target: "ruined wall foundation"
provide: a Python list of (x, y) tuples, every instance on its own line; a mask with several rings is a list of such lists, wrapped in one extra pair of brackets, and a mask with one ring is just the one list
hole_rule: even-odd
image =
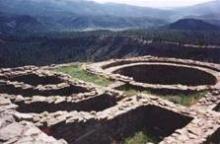
[[(0, 143), (17, 143), (22, 144), (26, 143), (55, 144), (123, 144), (125, 139), (134, 136), (137, 132), (142, 131), (152, 136), (156, 140), (152, 143), (169, 144), (220, 144), (220, 115), (219, 111), (220, 95), (220, 65), (200, 62), (196, 61), (167, 58), (147, 57), (138, 57), (136, 58), (117, 60), (113, 60), (87, 65), (86, 69), (91, 73), (105, 77), (114, 81), (114, 83), (105, 88), (88, 83), (72, 80), (71, 76), (52, 71), (52, 69), (59, 66), (38, 67), (30, 66), (0, 70)], [(152, 94), (139, 93), (132, 96), (129, 96), (116, 89), (124, 85), (129, 85), (143, 89), (145, 88), (159, 91), (164, 90), (169, 93), (171, 91), (196, 92), (205, 91), (208, 93), (194, 104), (189, 107), (177, 104)]]

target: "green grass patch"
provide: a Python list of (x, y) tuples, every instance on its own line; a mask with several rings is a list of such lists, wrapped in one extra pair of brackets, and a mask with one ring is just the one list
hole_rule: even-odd
[(143, 93), (146, 94), (151, 94), (150, 91), (146, 90), (139, 90), (131, 86), (127, 85), (124, 85), (116, 89), (123, 91), (126, 96), (134, 96), (134, 95)]
[(124, 144), (146, 144), (148, 142), (154, 143), (156, 143), (154, 144), (159, 143), (158, 139), (151, 135), (143, 131), (139, 131), (141, 132), (138, 132), (133, 136), (125, 139), (123, 143)]
[(82, 65), (70, 65), (72, 66), (67, 66), (58, 68), (57, 71), (67, 74), (68, 74), (73, 77), (72, 78), (85, 81), (86, 82), (88, 82), (96, 84), (102, 86), (106, 86), (110, 85), (113, 81), (112, 81), (100, 76), (92, 74), (88, 72), (82, 68)]
[(158, 96), (164, 99), (168, 100), (177, 104), (180, 104), (186, 106), (190, 106), (196, 103), (203, 97), (208, 93), (206, 92), (189, 92), (191, 93), (178, 92), (174, 94), (175, 93), (161, 93), (158, 89), (157, 91), (153, 91), (148, 89), (139, 89), (129, 85), (125, 85), (117, 89), (120, 90), (124, 91), (124, 94), (128, 96), (133, 96), (133, 95), (142, 93), (145, 94), (150, 94)]

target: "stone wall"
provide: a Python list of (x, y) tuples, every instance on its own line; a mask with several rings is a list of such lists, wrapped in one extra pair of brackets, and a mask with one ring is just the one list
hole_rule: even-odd
[(118, 99), (115, 96), (106, 94), (101, 94), (103, 95), (97, 95), (97, 96), (82, 100), (83, 101), (78, 101), (74, 102), (63, 99), (60, 101), (56, 103), (52, 103), (46, 100), (44, 101), (35, 102), (27, 103), (25, 101), (19, 102), (15, 102), (19, 107), (18, 106), (17, 111), (25, 113), (41, 113), (45, 111), (49, 112), (64, 111), (75, 111), (73, 110), (82, 111), (100, 111), (113, 106), (117, 104)]
[(119, 69), (118, 70), (113, 73), (115, 73), (130, 77), (134, 80), (138, 82), (154, 84), (162, 84), (166, 85), (179, 84), (191, 86), (204, 85), (215, 85), (217, 81), (215, 76), (212, 75), (204, 71), (201, 71), (197, 69), (181, 66), (177, 66), (158, 64), (148, 64), (144, 65), (140, 65), (130, 66)]
[[(24, 67), (12, 69), (0, 69), (1, 87), (11, 87), (0, 91), (0, 142), (11, 143), (18, 143), (23, 144), (27, 142), (31, 143), (54, 144), (63, 144), (67, 143), (74, 144), (99, 144), (122, 143), (125, 138), (132, 136), (139, 131), (143, 131), (157, 138), (159, 144), (205, 144), (220, 143), (219, 137), (220, 121), (220, 113), (213, 110), (220, 102), (219, 74), (220, 68), (216, 65), (209, 64), (185, 60), (149, 58), (143, 58), (134, 58), (133, 60), (151, 61), (158, 62), (158, 61), (175, 63), (174, 65), (182, 64), (195, 67), (200, 70), (211, 73), (217, 80), (216, 86), (199, 87), (193, 88), (198, 91), (206, 89), (210, 92), (197, 103), (191, 107), (181, 106), (155, 96), (148, 94), (139, 94), (129, 97), (123, 95), (118, 91), (114, 90), (115, 86), (110, 86), (106, 88), (99, 87), (82, 82), (73, 81), (68, 75), (64, 75), (48, 71), (42, 68), (32, 67)], [(96, 73), (116, 80), (116, 85), (130, 84), (134, 86), (141, 86), (130, 79), (117, 75), (111, 75), (115, 68), (102, 69), (101, 67), (107, 63), (103, 62), (102, 64), (94, 64), (90, 68), (90, 72)], [(8, 76), (26, 75), (28, 74), (36, 74), (41, 77), (55, 76), (63, 82), (55, 84), (49, 81), (36, 86), (35, 83), (25, 81), (21, 82), (7, 79)], [(60, 92), (53, 95), (55, 93), (42, 94), (46, 91), (56, 91), (71, 86), (70, 91), (75, 87), (79, 87), (85, 89), (76, 93), (68, 92)], [(193, 90), (192, 86), (186, 87), (180, 86), (176, 89), (186, 91), (191, 89)], [(27, 93), (35, 91), (40, 91), (42, 95), (33, 94), (33, 96)], [(128, 62), (125, 60), (117, 60), (120, 62)], [(161, 87), (153, 87), (160, 90)]]
[[(101, 121), (101, 125), (99, 125), (100, 129), (96, 131), (96, 133), (90, 136), (89, 136), (83, 140), (83, 143), (90, 142), (103, 144), (101, 143), (111, 144), (112, 142), (119, 143), (123, 142), (126, 138), (133, 136), (138, 132), (140, 131), (144, 131), (144, 132), (154, 136), (157, 140), (158, 141), (162, 141), (164, 137), (168, 136), (174, 132), (175, 130), (183, 127), (187, 124), (192, 120), (192, 118), (183, 116), (161, 108), (153, 106), (141, 106), (137, 108), (121, 115), (116, 116), (114, 119), (111, 119), (107, 121)], [(95, 138), (94, 140), (94, 135), (97, 137), (102, 138), (97, 140)], [(168, 123), (163, 123), (166, 122)]]
[[(144, 88), (164, 90), (193, 91), (200, 91), (217, 89), (219, 88), (220, 78), (219, 74), (220, 70), (220, 65), (216, 64), (202, 62), (190, 60), (177, 59), (173, 58), (163, 58), (146, 56), (144, 57), (138, 57), (126, 59), (119, 59), (96, 63), (87, 65), (86, 69), (90, 72), (94, 74), (100, 75), (110, 79), (123, 82), (134, 86), (138, 86)], [(152, 70), (152, 64), (154, 69)], [(144, 67), (143, 69), (139, 66)], [(149, 69), (149, 64), (151, 66)]]

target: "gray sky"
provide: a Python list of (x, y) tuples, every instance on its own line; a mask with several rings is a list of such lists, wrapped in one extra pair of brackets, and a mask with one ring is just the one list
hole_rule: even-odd
[(151, 7), (162, 8), (168, 8), (177, 7), (188, 6), (197, 4), (206, 2), (210, 1), (214, 1), (212, 0), (92, 0), (100, 3), (112, 2), (117, 3), (119, 3), (132, 5), (143, 6)]

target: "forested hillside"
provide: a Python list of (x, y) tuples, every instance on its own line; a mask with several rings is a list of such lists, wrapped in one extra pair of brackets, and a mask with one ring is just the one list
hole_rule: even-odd
[[(211, 31), (209, 32), (197, 32), (175, 31), (147, 31), (141, 30), (137, 31), (133, 30), (134, 31), (114, 32), (106, 31), (86, 32), (64, 33), (54, 33), (29, 36), (0, 36), (0, 67), (12, 67), (26, 65), (45, 65), (57, 63), (62, 63), (78, 61), (98, 61), (113, 58), (118, 58), (136, 56), (147, 55), (162, 56), (197, 59), (214, 62), (220, 62), (220, 50), (219, 46), (206, 47), (209, 45), (220, 45), (220, 41), (216, 41), (220, 38), (220, 33)], [(195, 46), (186, 46), (183, 44), (195, 44)]]

